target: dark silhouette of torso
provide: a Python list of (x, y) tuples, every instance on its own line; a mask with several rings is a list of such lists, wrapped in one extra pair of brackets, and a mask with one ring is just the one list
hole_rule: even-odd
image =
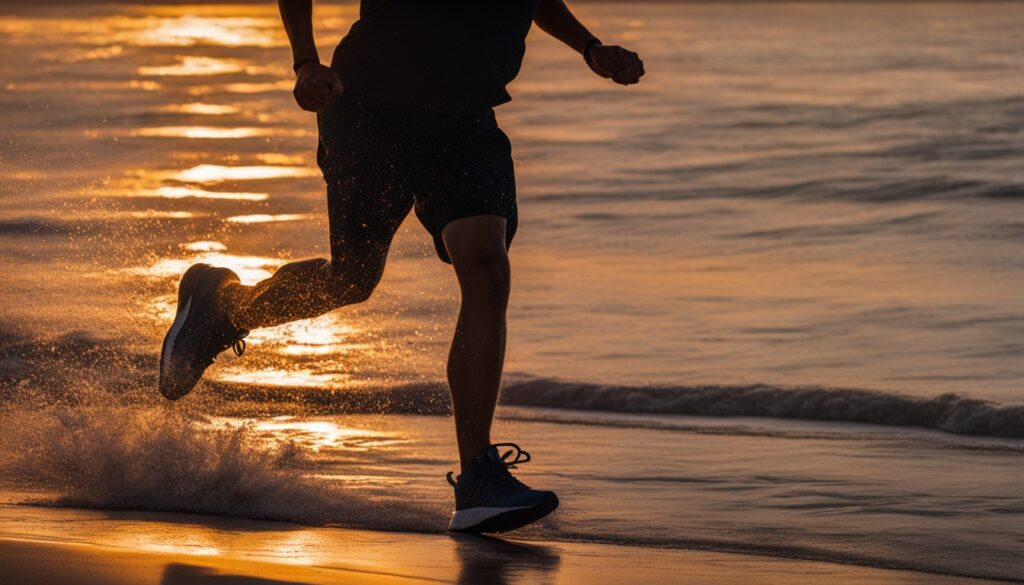
[(348, 93), (380, 104), (404, 107), (432, 107), (449, 108), (493, 106), (510, 101), (505, 87), (519, 72), (525, 49), (525, 39), (530, 29), (538, 0), (362, 0), (358, 19), (336, 49), (332, 65), (338, 72)]

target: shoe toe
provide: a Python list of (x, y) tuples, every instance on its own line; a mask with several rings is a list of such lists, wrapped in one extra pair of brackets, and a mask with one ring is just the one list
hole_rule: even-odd
[(159, 382), (159, 391), (168, 400), (177, 400), (189, 394), (200, 380), (202, 372), (195, 371), (179, 358), (172, 359), (165, 370), (162, 366)]
[(159, 386), (160, 393), (168, 400), (177, 400), (183, 397), (189, 393), (195, 384), (190, 378), (183, 375), (169, 377), (169, 379), (161, 380)]
[(558, 506), (558, 499), (555, 493), (551, 491), (535, 490), (528, 490), (511, 495), (502, 505), (509, 507), (541, 507), (553, 510)]

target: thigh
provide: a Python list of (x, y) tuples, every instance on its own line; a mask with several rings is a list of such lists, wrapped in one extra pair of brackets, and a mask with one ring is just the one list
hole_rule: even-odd
[(451, 262), (442, 234), (448, 225), (458, 220), (476, 216), (496, 216), (505, 219), (505, 248), (510, 245), (517, 229), (518, 217), (513, 161), (511, 155), (511, 145), (506, 135), (497, 125), (492, 111), (488, 110), (473, 116), (463, 116), (435, 129), (436, 136), (427, 142), (430, 147), (421, 149), (421, 166), (432, 169), (432, 178), (416, 195), (416, 215), (433, 237), (438, 256), (445, 262)]
[(449, 256), (457, 271), (466, 268), (490, 267), (491, 265), (507, 262), (507, 221), (502, 217), (490, 214), (466, 217), (452, 221), (442, 230), (442, 239)]
[(319, 139), (317, 158), (327, 186), (332, 262), (343, 265), (369, 258), (381, 260), (386, 256), (394, 235), (413, 205), (412, 194), (400, 171), (410, 166), (402, 159), (400, 145), (403, 138), (401, 128), (387, 120), (385, 115), (345, 98), (336, 101), (318, 115)]

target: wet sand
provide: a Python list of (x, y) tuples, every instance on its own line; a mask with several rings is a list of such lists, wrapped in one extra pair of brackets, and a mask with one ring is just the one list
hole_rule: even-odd
[[(398, 533), (330, 528), (311, 528), (283, 523), (236, 520), (193, 515), (40, 508), (0, 505), (0, 582), (10, 585), (51, 585), (59, 582), (86, 585), (159, 585), (326, 583), (374, 584), (405, 583), (587, 583), (686, 583), (691, 585), (744, 583), (797, 585), (827, 583), (832, 585), (994, 583), (993, 581), (738, 554), (561, 542), (557, 543), (459, 535)], [(642, 552), (642, 567), (636, 562)]]

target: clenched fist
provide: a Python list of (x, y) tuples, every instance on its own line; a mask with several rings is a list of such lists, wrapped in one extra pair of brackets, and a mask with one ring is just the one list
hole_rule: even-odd
[(619, 46), (596, 44), (590, 48), (588, 64), (595, 73), (602, 77), (611, 79), (616, 83), (623, 85), (637, 84), (645, 72), (643, 64), (637, 53), (625, 49)]
[(343, 85), (340, 78), (334, 70), (315, 61), (309, 61), (301, 66), (297, 73), (297, 77), (293, 94), (298, 104), (302, 109), (313, 112), (319, 112), (343, 93)]

